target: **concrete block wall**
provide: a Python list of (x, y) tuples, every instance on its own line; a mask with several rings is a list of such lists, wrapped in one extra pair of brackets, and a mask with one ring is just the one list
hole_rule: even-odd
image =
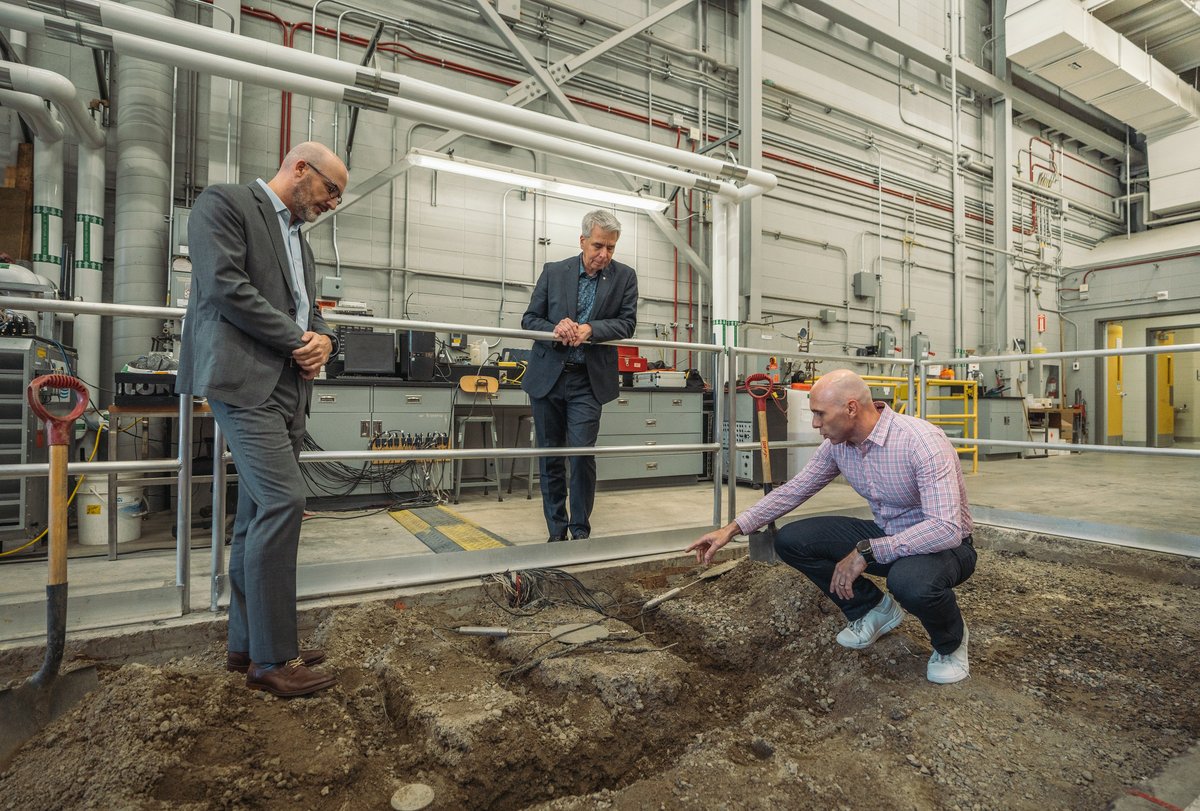
[[(827, 307), (839, 311), (839, 323), (816, 329), (818, 351), (849, 351), (872, 343), (875, 325), (889, 325), (906, 348), (909, 333), (920, 329), (945, 353), (952, 341), (949, 96), (942, 81), (928, 70), (902, 66), (858, 37), (828, 30), (810, 13), (792, 8), (785, 13), (800, 26), (768, 14), (762, 73), (777, 86), (764, 89), (766, 150), (788, 160), (763, 160), (784, 182), (763, 202), (760, 260), (754, 269), (765, 319), (791, 326), (744, 331), (748, 344), (794, 350), (794, 329)], [(323, 275), (341, 274), (345, 298), (370, 302), (378, 314), (516, 327), (541, 264), (577, 252), (578, 221), (586, 204), (508, 192), (501, 186), (416, 170), (335, 220), (321, 224), (309, 235)], [(589, 124), (670, 145), (690, 146), (673, 128), (656, 125), (679, 115), (685, 127), (703, 126), (705, 141), (739, 129), (736, 74), (639, 39), (596, 61), (564, 88)], [(526, 73), (467, 3), (374, 2), (361, 4), (401, 20), (384, 36), (404, 46), (377, 53), (373, 65), (495, 100)], [(637, 335), (652, 338), (669, 324), (687, 322), (687, 265), (680, 261), (677, 281), (674, 248), (644, 215), (621, 212), (626, 229), (617, 257), (638, 268), (643, 296)], [(530, 3), (516, 32), (539, 58), (555, 61), (576, 53), (646, 14), (645, 3), (623, 2), (602, 7), (577, 4), (577, 14)], [(181, 71), (176, 194), (181, 203), (209, 182), (209, 160), (224, 153), (224, 139), (209, 131), (208, 91), (215, 80), (200, 76), (194, 85)], [(278, 165), (283, 94), (247, 84), (242, 89), (238, 180), (269, 177)], [(364, 110), (356, 126), (351, 185), (393, 165), (410, 147), (430, 144), (442, 132), (419, 122)], [(654, 26), (653, 41), (705, 53), (718, 64), (738, 63), (737, 16), (723, 5), (710, 3), (685, 10)], [(972, 250), (966, 256), (966, 347), (987, 346), (995, 296), (1005, 294), (1020, 324), (1034, 318), (1037, 306), (1018, 272), (1011, 291), (995, 291), (991, 258)], [(614, 186), (612, 174), (471, 137), (455, 142), (456, 155)], [(1009, 156), (992, 155), (990, 111), (968, 100), (962, 103), (962, 146), (985, 164), (1008, 160), (1020, 169), (1028, 137), (1041, 135), (1036, 123), (1018, 123)], [(345, 106), (291, 96), (291, 144), (312, 136), (344, 150), (349, 118)], [(31, 63), (65, 72), (83, 89), (95, 86), (90, 51), (48, 39), (31, 43)], [(923, 1), (880, 12), (922, 40), (940, 47), (949, 42), (943, 2)], [(1063, 193), (1102, 208), (1115, 180), (1066, 158), (1086, 186), (1059, 179)], [(962, 53), (980, 55), (988, 39), (986, 2), (967, 2)], [(966, 223), (967, 237), (986, 242), (986, 182), (965, 174), (969, 211), (984, 212)], [(696, 193), (691, 214), (681, 205), (679, 228), (692, 225), (703, 254), (710, 224), (703, 196)], [(268, 42), (282, 42), (280, 25), (243, 12), (242, 34)], [(848, 275), (862, 270), (880, 276), (878, 299), (847, 297)], [(288, 2), (254, 5), (294, 25), (308, 19), (308, 12)], [(1067, 225), (1084, 242), (1104, 236), (1107, 225), (1076, 218)], [(345, 33), (366, 38), (372, 26), (361, 14), (346, 17)], [(334, 39), (316, 36), (317, 53), (339, 55)], [(314, 40), (304, 27), (295, 34), (295, 47), (307, 51)], [(343, 43), (340, 59), (358, 62), (362, 48)], [(735, 141), (718, 152), (746, 162)], [(901, 307), (917, 311), (915, 324), (900, 321)], [(693, 285), (693, 298), (711, 300), (711, 291)], [(529, 108), (559, 114), (544, 98)], [(338, 20), (324, 11), (318, 24), (332, 28)], [(447, 69), (440, 60), (464, 66), (472, 73)], [(874, 186), (881, 169), (885, 194)], [(13, 134), (11, 115), (0, 131)], [(671, 192), (654, 183), (653, 194)]]

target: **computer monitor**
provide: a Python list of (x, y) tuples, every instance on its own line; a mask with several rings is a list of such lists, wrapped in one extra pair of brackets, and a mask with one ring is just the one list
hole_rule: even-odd
[(352, 331), (344, 334), (342, 350), (344, 357), (344, 374), (394, 376), (396, 372), (396, 346), (394, 333), (387, 331)]

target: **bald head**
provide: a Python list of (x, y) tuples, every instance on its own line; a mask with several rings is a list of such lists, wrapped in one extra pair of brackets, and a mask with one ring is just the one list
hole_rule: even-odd
[(293, 147), (286, 155), (276, 175), (268, 184), (290, 210), (295, 218), (307, 222), (312, 222), (323, 213), (334, 209), (340, 202), (348, 181), (348, 171), (343, 161), (324, 145), (314, 141), (308, 141)]
[(848, 369), (839, 369), (825, 374), (813, 385), (812, 396), (824, 395), (840, 405), (853, 401), (865, 406), (871, 405), (872, 399), (868, 385), (860, 376)]
[(819, 378), (812, 388), (810, 395), (810, 405), (813, 415), (813, 427), (835, 444), (848, 441), (857, 444), (866, 439), (878, 421), (879, 415), (874, 406), (869, 387), (861, 377), (848, 369), (839, 369), (828, 373)]

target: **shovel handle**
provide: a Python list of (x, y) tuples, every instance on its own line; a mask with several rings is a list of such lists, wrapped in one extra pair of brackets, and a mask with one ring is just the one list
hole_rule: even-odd
[[(773, 478), (768, 440), (768, 425), (766, 409), (766, 400), (772, 395), (774, 382), (767, 374), (757, 373), (746, 378), (745, 385), (747, 391), (756, 402), (764, 485), (773, 482)], [(752, 383), (757, 385), (752, 387)]]
[[(31, 408), (38, 417), (46, 423), (47, 441), (49, 445), (68, 445), (70, 441), (70, 432), (73, 424), (83, 413), (86, 408), (89, 397), (89, 391), (85, 384), (77, 378), (63, 374), (51, 374), (37, 377), (27, 386), (27, 399)], [(43, 387), (50, 389), (70, 389), (80, 396), (72, 409), (67, 415), (55, 415), (47, 411), (41, 399), (41, 391)]]

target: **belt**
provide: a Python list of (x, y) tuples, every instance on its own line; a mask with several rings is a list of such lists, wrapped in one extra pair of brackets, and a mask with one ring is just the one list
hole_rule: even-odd
[(563, 366), (564, 371), (573, 372), (585, 371), (587, 367), (586, 363), (565, 362)]

